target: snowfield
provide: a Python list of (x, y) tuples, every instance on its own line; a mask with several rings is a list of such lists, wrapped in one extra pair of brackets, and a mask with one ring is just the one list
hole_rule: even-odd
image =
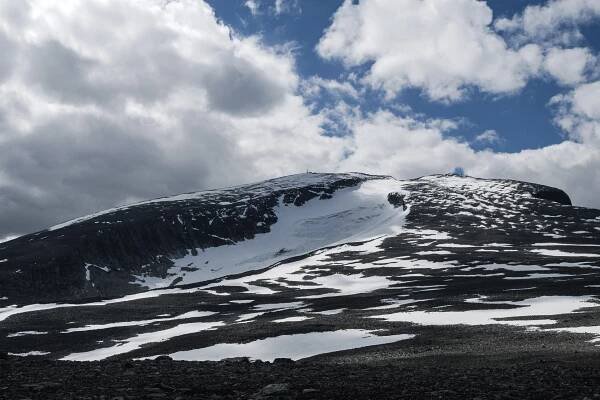
[[(405, 217), (409, 210), (394, 207), (388, 202), (387, 195), (393, 192), (409, 194), (403, 190), (404, 182), (389, 178), (387, 179), (365, 181), (356, 187), (342, 189), (335, 192), (332, 199), (324, 200), (314, 199), (299, 207), (292, 204), (286, 205), (281, 202), (275, 209), (278, 221), (271, 226), (271, 232), (257, 235), (254, 239), (205, 249), (197, 249), (198, 255), (192, 255), (190, 251), (187, 256), (174, 260), (175, 266), (168, 271), (169, 275), (168, 280), (146, 279), (140, 276), (138, 284), (151, 288), (167, 287), (174, 278), (182, 278), (179, 284), (199, 282), (270, 266), (279, 261), (326, 247), (336, 246), (344, 243), (365, 241), (378, 237), (397, 234), (401, 229)], [(198, 268), (192, 272), (182, 270), (190, 268)]]

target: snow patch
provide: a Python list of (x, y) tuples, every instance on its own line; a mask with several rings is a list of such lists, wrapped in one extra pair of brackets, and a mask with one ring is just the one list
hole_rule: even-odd
[(40, 351), (29, 351), (31, 352), (21, 353), (10, 353), (9, 351), (8, 355), (21, 357), (34, 356), (41, 356), (45, 355), (50, 354), (50, 352)]
[(582, 253), (576, 253), (566, 252), (559, 250), (539, 249), (535, 249), (530, 251), (531, 252), (540, 254), (548, 256), (559, 257), (581, 257), (596, 258), (600, 258), (600, 254)]
[(175, 360), (200, 361), (216, 361), (233, 357), (247, 357), (267, 361), (272, 361), (276, 358), (288, 358), (296, 360), (321, 354), (395, 342), (412, 338), (416, 335), (406, 334), (383, 336), (376, 335), (374, 331), (359, 329), (344, 330), (285, 335), (262, 339), (247, 343), (223, 343), (208, 347), (194, 350), (176, 352), (169, 355)]
[(123, 340), (118, 341), (116, 345), (85, 352), (71, 354), (62, 358), (61, 360), (70, 361), (95, 361), (102, 360), (115, 355), (127, 353), (139, 349), (145, 344), (163, 342), (175, 337), (184, 335), (197, 333), (206, 330), (212, 330), (225, 324), (222, 322), (198, 322), (192, 323), (181, 324), (171, 328), (164, 330), (139, 334), (133, 337)]
[(45, 335), (49, 333), (46, 331), (20, 331), (22, 332), (18, 332), (11, 334), (7, 335), (7, 338), (18, 337), (32, 335)]
[(312, 319), (311, 317), (303, 316), (297, 316), (295, 317), (289, 317), (275, 320), (271, 321), (277, 323), (294, 322), (300, 322), (305, 320)]
[(193, 311), (172, 317), (166, 317), (147, 320), (127, 321), (104, 324), (92, 324), (76, 328), (70, 328), (60, 333), (68, 333), (100, 330), (123, 327), (134, 326), (144, 326), (155, 323), (169, 321), (204, 317), (216, 314), (215, 312), (201, 311)]
[(484, 309), (461, 311), (444, 311), (440, 312), (426, 311), (399, 312), (385, 315), (373, 316), (368, 318), (376, 318), (394, 322), (407, 322), (416, 324), (433, 326), (440, 325), (479, 325), (500, 324), (517, 326), (546, 325), (557, 323), (550, 319), (512, 320), (507, 318), (546, 316), (551, 316), (571, 313), (583, 307), (595, 307), (600, 305), (592, 302), (593, 297), (589, 296), (574, 297), (570, 296), (544, 296), (515, 302), (489, 302), (490, 306), (497, 304), (511, 305), (515, 307), (510, 309)]

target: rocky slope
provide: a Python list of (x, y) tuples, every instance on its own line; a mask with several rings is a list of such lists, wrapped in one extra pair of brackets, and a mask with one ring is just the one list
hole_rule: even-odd
[(4, 244), (0, 252), (2, 277), (0, 290), (0, 349), (13, 357), (28, 356), (77, 361), (116, 360), (167, 355), (176, 360), (201, 361), (243, 356), (265, 361), (282, 358), (359, 365), (425, 357), (445, 357), (452, 354), (507, 355), (581, 352), (595, 357), (600, 329), (598, 293), (600, 286), (600, 211), (572, 206), (564, 191), (523, 182), (440, 175), (402, 181), (387, 177), (352, 174), (303, 174), (251, 185), (159, 199), (84, 217)]
[(60, 224), (43, 231), (21, 237), (0, 246), (0, 294), (16, 301), (47, 301), (115, 296), (142, 291), (145, 287), (138, 277), (154, 277), (164, 280), (163, 285), (178, 283), (175, 276), (167, 273), (174, 265), (174, 261), (188, 255), (194, 256), (206, 249), (252, 239), (257, 235), (269, 232), (272, 225), (278, 221), (276, 210), (279, 206), (301, 207), (311, 199), (330, 200), (335, 192), (344, 188), (353, 187), (366, 180), (380, 178), (361, 174), (307, 174), (282, 178), (244, 186), (186, 194), (144, 202), (129, 206), (104, 211)]
[(257, 399), (300, 400), (323, 399), (427, 399), (464, 400), (487, 399), (536, 399), (592, 400), (600, 397), (599, 379), (600, 360), (587, 354), (556, 354), (528, 353), (501, 357), (474, 357), (457, 355), (413, 358), (382, 364), (325, 364), (313, 361), (293, 362), (279, 359), (276, 363), (237, 361), (211, 362), (141, 361), (71, 363), (31, 359), (0, 359), (0, 399), (90, 399), (101, 400), (142, 399)]
[[(246, 244), (227, 251), (244, 252), (251, 258), (257, 258), (256, 262), (245, 263), (225, 257), (214, 257), (216, 265), (192, 265), (188, 263), (206, 250), (252, 240), (258, 235), (269, 233), (276, 222), (289, 230), (290, 208), (324, 208), (311, 215), (304, 215), (304, 221), (291, 221), (296, 224), (327, 224), (337, 212), (350, 213), (360, 207), (378, 207), (382, 205), (382, 197), (369, 204), (363, 204), (360, 199), (335, 195), (343, 188), (355, 188), (367, 181), (383, 182), (381, 193), (390, 195), (388, 202), (397, 208), (405, 197), (394, 191), (399, 187), (408, 187), (415, 209), (408, 219), (425, 228), (438, 228), (438, 221), (426, 219), (440, 213), (445, 219), (449, 214), (463, 211), (459, 224), (474, 218), (506, 217), (489, 213), (490, 209), (474, 207), (478, 214), (470, 219), (467, 213), (480, 200), (475, 193), (471, 201), (458, 197), (458, 203), (446, 201), (457, 194), (457, 188), (439, 184), (455, 178), (443, 177), (423, 178), (402, 183), (388, 177), (359, 174), (302, 174), (239, 187), (178, 195), (105, 211), (66, 222), (43, 231), (21, 237), (0, 246), (0, 296), (19, 302), (70, 300), (117, 296), (140, 291), (146, 288), (205, 280), (254, 268), (266, 267), (276, 261), (330, 245), (337, 241), (348, 239), (365, 228), (360, 224), (352, 224), (351, 218), (372, 218), (377, 213), (337, 216), (345, 226), (319, 226), (320, 232), (308, 228), (292, 239), (294, 243), (285, 243), (294, 249), (283, 248), (273, 249), (263, 242), (248, 250)], [(565, 193), (557, 189), (531, 184), (513, 183), (515, 193), (567, 205), (571, 202)], [(502, 193), (492, 190), (488, 200), (499, 212), (504, 209), (514, 212), (526, 211), (516, 201), (512, 204), (501, 198)], [(307, 236), (322, 234), (322, 240), (307, 244)], [(185, 273), (200, 270), (204, 272), (184, 280)], [(305, 204), (314, 199), (322, 200), (324, 204)], [(348, 232), (333, 231), (337, 228), (344, 229)], [(322, 230), (333, 230), (324, 236)], [(386, 224), (381, 219), (375, 223)]]

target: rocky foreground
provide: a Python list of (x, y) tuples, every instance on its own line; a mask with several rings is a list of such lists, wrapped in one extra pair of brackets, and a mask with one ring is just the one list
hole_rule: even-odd
[(422, 399), (600, 399), (600, 219), (600, 210), (572, 206), (567, 195), (558, 189), (521, 182), (440, 175), (405, 181), (366, 175), (304, 174), (241, 187), (175, 196), (86, 216), (0, 246), (0, 398), (11, 399)]
[(584, 353), (569, 354), (546, 352), (505, 355), (483, 356), (451, 355), (405, 359), (392, 362), (363, 364), (346, 363), (336, 364), (308, 361), (295, 362), (285, 359), (278, 359), (273, 362), (250, 362), (244, 359), (218, 362), (185, 362), (168, 360), (126, 361), (111, 361), (83, 363), (54, 361), (46, 359), (5, 357), (0, 362), (0, 398), (5, 399), (268, 399), (532, 399), (600, 399), (600, 357)]

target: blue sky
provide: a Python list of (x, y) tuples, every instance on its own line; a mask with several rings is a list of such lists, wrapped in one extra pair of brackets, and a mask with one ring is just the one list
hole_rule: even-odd
[(449, 172), (461, 166), (467, 174), (485, 178), (507, 178), (536, 182), (566, 189), (576, 204), (600, 208), (600, 0), (114, 0), (0, 1), (0, 149), (0, 238), (29, 232), (99, 210), (161, 196), (251, 182), (304, 171), (341, 172), (354, 171), (395, 176), (400, 179)]
[[(529, 81), (524, 89), (515, 94), (491, 95), (475, 90), (466, 100), (451, 104), (428, 101), (419, 89), (407, 89), (394, 98), (394, 103), (408, 105), (416, 112), (435, 118), (450, 118), (461, 122), (460, 128), (452, 133), (468, 141), (473, 141), (476, 136), (487, 130), (495, 130), (502, 139), (491, 143), (472, 143), (475, 148), (490, 147), (499, 151), (514, 152), (526, 149), (534, 149), (562, 142), (565, 134), (553, 122), (553, 113), (548, 103), (553, 96), (564, 92), (565, 88), (550, 79), (539, 78)], [(293, 2), (289, 9), (277, 14), (273, 11), (274, 1), (259, 1), (259, 13), (255, 14), (245, 5), (246, 0), (226, 1), (208, 0), (218, 18), (242, 35), (260, 35), (267, 44), (275, 46), (293, 42), (296, 56), (296, 67), (302, 77), (318, 76), (329, 79), (344, 79), (347, 72), (338, 60), (325, 60), (319, 56), (315, 49), (323, 33), (331, 23), (331, 18), (344, 0), (308, 0)], [(544, 0), (492, 0), (487, 2), (496, 17), (511, 17), (522, 12), (527, 6), (546, 4)], [(583, 44), (597, 52), (600, 46), (600, 25), (593, 23), (587, 23), (580, 26), (584, 34)], [(360, 107), (365, 110), (374, 110), (381, 107), (389, 106), (389, 102), (384, 103), (378, 93), (371, 93), (367, 98), (361, 98)]]

